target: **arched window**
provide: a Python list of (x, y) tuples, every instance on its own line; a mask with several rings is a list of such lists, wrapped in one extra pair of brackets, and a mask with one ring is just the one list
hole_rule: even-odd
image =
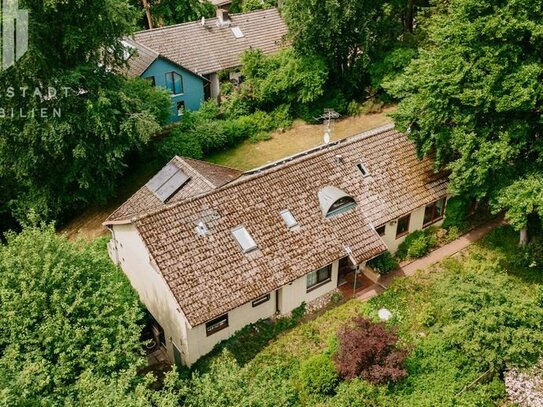
[(329, 218), (349, 210), (356, 207), (356, 201), (350, 196), (340, 189), (332, 186), (326, 186), (319, 191), (318, 196), (322, 213), (327, 218)]

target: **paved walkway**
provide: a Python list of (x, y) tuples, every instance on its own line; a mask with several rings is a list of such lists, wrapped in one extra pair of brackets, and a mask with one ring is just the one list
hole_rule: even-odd
[(419, 270), (425, 270), (444, 259), (453, 255), (468, 247), (468, 246), (484, 237), (495, 228), (503, 224), (503, 218), (498, 218), (476, 228), (456, 240), (433, 251), (428, 255), (424, 257), (405, 264), (401, 267), (385, 276), (379, 278), (373, 286), (357, 295), (357, 299), (366, 300), (375, 296), (383, 292), (396, 279), (401, 277), (414, 275)]

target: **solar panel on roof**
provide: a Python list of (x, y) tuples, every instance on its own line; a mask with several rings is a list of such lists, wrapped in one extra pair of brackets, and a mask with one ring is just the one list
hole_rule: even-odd
[(240, 226), (232, 230), (232, 234), (238, 243), (241, 247), (244, 253), (247, 253), (258, 248), (256, 243), (244, 226)]
[(146, 185), (162, 202), (166, 201), (185, 185), (189, 178), (186, 174), (182, 172), (179, 168), (172, 163), (168, 163), (165, 167), (160, 170)]

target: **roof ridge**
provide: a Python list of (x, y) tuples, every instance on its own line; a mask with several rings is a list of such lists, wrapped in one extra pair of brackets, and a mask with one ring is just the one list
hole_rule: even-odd
[[(133, 35), (140, 34), (155, 32), (162, 30), (177, 28), (181, 26), (187, 26), (192, 24), (196, 24), (201, 25), (201, 19), (197, 20), (165, 26), (142, 30), (134, 32)], [(253, 14), (257, 14), (267, 12), (271, 10), (276, 10), (279, 14), (279, 9), (276, 7), (272, 7), (270, 8), (257, 10), (239, 13), (229, 14), (231, 18), (232, 17)], [(205, 18), (205, 22), (211, 22), (219, 20), (217, 17), (211, 17), (209, 18)]]
[(294, 157), (288, 161), (278, 164), (271, 168), (254, 173), (250, 173), (211, 191), (206, 192), (184, 200), (170, 203), (163, 206), (138, 215), (130, 219), (130, 222), (133, 223), (184, 204), (192, 203), (195, 200), (217, 192), (275, 172), (288, 166), (293, 164), (302, 162), (320, 155), (339, 147), (351, 144), (354, 142), (379, 135), (394, 129), (395, 125), (393, 123), (380, 126), (335, 142), (332, 146), (330, 143), (315, 151), (311, 151), (315, 149), (305, 150), (309, 152), (304, 155), (302, 151), (299, 155), (290, 156)]

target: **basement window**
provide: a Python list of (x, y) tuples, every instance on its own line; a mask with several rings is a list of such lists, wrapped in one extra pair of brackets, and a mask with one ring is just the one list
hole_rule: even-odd
[(228, 314), (225, 314), (221, 316), (210, 321), (206, 323), (206, 335), (209, 336), (219, 331), (228, 327)]

